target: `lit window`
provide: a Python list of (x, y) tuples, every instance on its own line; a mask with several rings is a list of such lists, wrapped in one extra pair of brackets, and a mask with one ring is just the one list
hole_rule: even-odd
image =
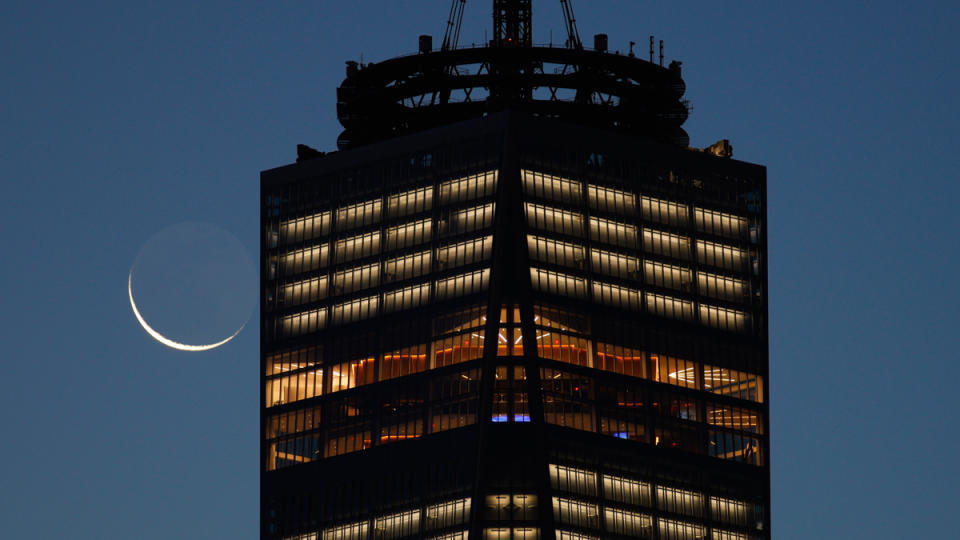
[(607, 530), (616, 534), (645, 537), (650, 537), (652, 528), (652, 520), (651, 516), (619, 509), (611, 508), (605, 508), (604, 513), (605, 521)]
[(683, 320), (691, 320), (693, 317), (693, 302), (672, 297), (653, 293), (646, 293), (645, 297), (648, 311), (656, 315), (669, 318)]
[(288, 336), (296, 336), (314, 332), (325, 327), (326, 322), (327, 308), (321, 308), (319, 309), (287, 315), (281, 318), (281, 330), (283, 335)]
[(745, 281), (714, 274), (702, 272), (698, 272), (697, 275), (698, 286), (700, 294), (720, 299), (731, 300), (742, 300), (746, 297), (748, 289)]
[(701, 240), (697, 240), (697, 245), (698, 261), (702, 264), (709, 265), (728, 270), (742, 271), (747, 260), (745, 254), (744, 250), (730, 246)]
[(428, 243), (432, 237), (432, 222), (429, 218), (392, 227), (386, 228), (386, 250), (392, 250)]
[(491, 171), (462, 178), (447, 181), (440, 184), (440, 196), (441, 204), (446, 204), (465, 201), (490, 196), (495, 192), (497, 180), (497, 171)]
[(360, 360), (338, 364), (330, 368), (330, 392), (336, 392), (361, 386), (375, 382), (374, 358), (366, 358)]
[(638, 258), (612, 252), (595, 249), (591, 249), (591, 259), (592, 269), (596, 272), (612, 276), (629, 279), (638, 279), (640, 262)]
[(649, 483), (617, 476), (613, 476), (604, 474), (602, 479), (605, 497), (610, 500), (634, 506), (649, 506), (651, 499), (651, 487)]
[(327, 244), (321, 244), (302, 249), (285, 253), (280, 259), (280, 270), (282, 274), (287, 276), (301, 273), (316, 270), (327, 265), (328, 255), (329, 249)]
[(582, 236), (583, 232), (583, 218), (582, 214), (567, 211), (527, 202), (524, 206), (528, 225), (532, 228), (563, 234), (575, 236)]
[(596, 496), (596, 473), (581, 469), (554, 464), (550, 464), (549, 469), (551, 481), (551, 487), (555, 490), (575, 493), (583, 495)]
[(332, 306), (332, 325), (338, 325), (346, 324), (370, 318), (376, 315), (379, 302), (379, 296), (369, 296), (371, 297), (360, 298)]
[(441, 221), (441, 234), (444, 236), (466, 233), (491, 227), (493, 223), (495, 207), (494, 202), (489, 204), (452, 212), (448, 214)]
[(593, 185), (588, 185), (588, 199), (590, 207), (592, 208), (615, 213), (633, 215), (636, 211), (636, 203), (634, 195), (629, 192)]
[(747, 231), (747, 220), (739, 216), (701, 208), (696, 208), (694, 212), (696, 226), (698, 230), (720, 236), (724, 236), (734, 238), (738, 238), (744, 235)]
[(575, 203), (579, 202), (581, 198), (581, 186), (580, 182), (537, 172), (526, 170), (522, 170), (524, 192), (536, 197), (557, 200), (562, 202)]
[(593, 282), (593, 291), (594, 299), (601, 303), (615, 307), (636, 311), (641, 310), (641, 299), (639, 290), (623, 287), (616, 285), (598, 282)]
[(548, 292), (559, 295), (582, 298), (586, 296), (586, 280), (582, 278), (541, 269), (531, 268), (530, 270), (533, 286), (536, 290)]
[(351, 268), (335, 273), (333, 281), (334, 293), (338, 295), (365, 289), (379, 285), (380, 268), (379, 263), (373, 263), (368, 265)]
[(592, 217), (590, 220), (590, 236), (592, 240), (614, 245), (631, 248), (635, 248), (637, 244), (637, 227), (633, 225), (605, 219)]
[(644, 249), (646, 252), (658, 255), (682, 259), (690, 259), (690, 238), (653, 229), (644, 228), (643, 233), (643, 239)]
[(676, 488), (661, 486), (657, 486), (657, 501), (659, 509), (674, 513), (694, 516), (699, 517), (703, 515), (703, 498), (701, 494), (696, 492)]
[(425, 274), (430, 272), (431, 268), (432, 253), (428, 251), (421, 252), (390, 259), (384, 263), (384, 280), (387, 282), (400, 281)]
[(374, 521), (374, 537), (380, 539), (388, 540), (412, 535), (418, 532), (420, 520), (420, 510), (412, 510), (410, 511), (402, 512), (376, 518)]
[(467, 295), (486, 290), (489, 278), (489, 268), (477, 271), (459, 275), (437, 281), (436, 286), (436, 292), (437, 300), (441, 300), (461, 296)]
[(691, 288), (692, 278), (692, 272), (685, 268), (653, 261), (644, 261), (644, 270), (646, 282), (652, 285), (689, 292)]
[(641, 199), (641, 211), (644, 219), (670, 225), (678, 225), (683, 226), (689, 223), (688, 206), (671, 201), (644, 196)]
[(379, 222), (381, 217), (382, 203), (382, 199), (375, 199), (339, 208), (337, 211), (337, 222), (336, 226), (338, 231), (343, 231)]
[(401, 217), (422, 212), (432, 207), (433, 191), (433, 186), (427, 186), (396, 194), (388, 197), (387, 210), (388, 217), (392, 218)]
[(265, 394), (266, 402), (266, 408), (312, 398), (321, 395), (323, 386), (322, 379), (323, 369), (312, 369), (295, 375), (276, 378), (267, 381)]
[(326, 297), (328, 284), (328, 280), (326, 276), (299, 281), (285, 285), (281, 288), (280, 305), (291, 306), (312, 302), (322, 298)]
[(701, 324), (724, 330), (740, 331), (744, 331), (748, 329), (750, 318), (748, 313), (742, 311), (702, 304), (699, 307)]
[(471, 498), (463, 498), (456, 500), (448, 501), (427, 506), (425, 514), (426, 529), (440, 529), (468, 522), (471, 505)]
[(309, 240), (328, 233), (331, 213), (328, 211), (284, 221), (280, 223), (279, 239), (281, 244), (284, 244)]
[(367, 257), (380, 252), (380, 243), (381, 235), (379, 231), (368, 233), (341, 239), (336, 242), (336, 262), (339, 263), (347, 262), (355, 259)]
[(425, 304), (430, 300), (430, 283), (414, 285), (400, 289), (384, 292), (383, 309), (385, 313), (409, 309)]
[(361, 540), (367, 538), (368, 522), (364, 521), (330, 528), (323, 530), (322, 536), (322, 540)]
[(695, 540), (706, 537), (706, 530), (703, 526), (660, 518), (657, 521), (659, 538), (665, 540)]
[(448, 269), (470, 264), (481, 261), (487, 260), (491, 257), (493, 240), (492, 236), (485, 237), (443, 246), (437, 250), (437, 261), (440, 269)]

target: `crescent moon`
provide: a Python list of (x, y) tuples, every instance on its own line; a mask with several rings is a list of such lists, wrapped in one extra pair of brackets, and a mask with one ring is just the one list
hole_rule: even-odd
[(132, 291), (132, 269), (128, 277), (128, 293), (131, 307), (135, 316), (139, 323), (148, 334), (162, 344), (168, 347), (178, 350), (192, 352), (198, 352), (210, 350), (226, 344), (239, 334), (245, 328), (246, 322), (233, 334), (225, 339), (215, 343), (204, 345), (194, 345), (184, 344), (167, 338), (155, 330), (148, 324), (139, 311), (135, 303)]

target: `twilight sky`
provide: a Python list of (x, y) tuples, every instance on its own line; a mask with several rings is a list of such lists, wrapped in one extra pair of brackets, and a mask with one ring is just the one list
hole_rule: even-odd
[[(419, 33), (442, 36), (450, 1), (109, 1), (67, 2), (7, 0), (0, 18), (0, 223), (7, 239), (0, 318), (4, 391), (0, 393), (0, 525), (6, 538), (252, 538), (258, 533), (258, 334), (254, 323), (223, 348), (199, 354), (170, 351), (140, 329), (129, 308), (125, 282), (135, 261), (149, 260), (156, 279), (180, 274), (176, 256), (141, 249), (159, 232), (186, 221), (211, 223), (243, 244), (211, 264), (257, 256), (259, 171), (294, 161), (297, 142), (332, 151), (340, 129), (335, 116), (335, 89), (344, 76), (344, 60), (376, 61), (415, 51)], [(960, 379), (958, 250), (960, 46), (955, 35), (960, 5), (954, 2), (830, 2), (581, 0), (573, 2), (582, 37), (607, 32), (614, 51), (635, 40), (643, 56), (650, 33), (666, 41), (666, 60), (681, 59), (693, 111), (685, 126), (695, 147), (730, 138), (736, 158), (767, 165), (769, 178), (773, 527), (776, 540), (811, 538), (956, 538), (955, 510), (960, 476), (960, 428), (954, 389)], [(158, 324), (176, 325), (211, 308), (200, 293), (150, 308)], [(535, 42), (564, 39), (559, 1), (534, 0)], [(460, 43), (482, 42), (490, 26), (490, 0), (470, 0)], [(224, 338), (219, 325), (199, 342)]]

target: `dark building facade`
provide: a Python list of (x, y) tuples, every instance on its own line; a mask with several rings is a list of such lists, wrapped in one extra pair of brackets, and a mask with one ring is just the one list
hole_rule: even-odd
[[(355, 110), (374, 108), (378, 95), (350, 82), (377, 67), (353, 66), (341, 90), (342, 150), (324, 155), (303, 149), (299, 162), (262, 173), (262, 402), (261, 538), (309, 540), (426, 539), (760, 539), (769, 537), (768, 362), (764, 168), (687, 147), (672, 107), (658, 126), (638, 119), (657, 111), (623, 112), (626, 91), (605, 106), (593, 95), (592, 106), (621, 109), (622, 123), (581, 112), (561, 113), (571, 102), (552, 96), (537, 104), (538, 85), (523, 78), (547, 72), (514, 59), (507, 65), (487, 62), (486, 96), (477, 112), (470, 100), (437, 99), (436, 117), (416, 126), (409, 118), (350, 122)], [(664, 67), (639, 59), (570, 47), (580, 73), (625, 61), (661, 82), (637, 91), (671, 94), (679, 104), (679, 66)], [(426, 49), (409, 60), (438, 56), (441, 65), (470, 63), (472, 53)], [(481, 54), (504, 49), (498, 36)], [(430, 77), (423, 64), (403, 70)], [(513, 53), (538, 49), (521, 43)]]

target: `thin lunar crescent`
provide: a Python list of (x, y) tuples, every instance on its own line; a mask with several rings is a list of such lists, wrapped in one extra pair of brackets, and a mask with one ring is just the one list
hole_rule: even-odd
[(202, 345), (192, 345), (180, 343), (167, 338), (152, 328), (141, 315), (135, 303), (132, 291), (132, 269), (128, 277), (128, 293), (130, 302), (134, 315), (140, 324), (148, 334), (162, 344), (174, 349), (183, 351), (196, 352), (211, 350), (225, 344), (230, 341), (242, 331), (246, 324), (245, 322), (235, 333), (223, 340), (212, 344)]

